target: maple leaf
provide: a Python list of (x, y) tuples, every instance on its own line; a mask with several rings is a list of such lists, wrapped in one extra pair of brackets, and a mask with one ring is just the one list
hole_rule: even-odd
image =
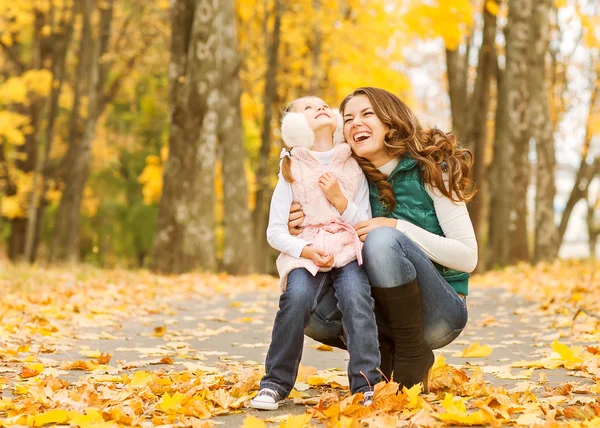
[(176, 409), (187, 397), (183, 394), (178, 392), (171, 396), (167, 393), (163, 395), (158, 403), (157, 407), (164, 412), (167, 413)]
[(280, 424), (280, 428), (303, 428), (308, 424), (312, 417), (312, 415), (309, 414), (290, 416)]
[(65, 423), (68, 419), (68, 414), (66, 410), (62, 409), (55, 409), (33, 416), (29, 416), (27, 422), (29, 426), (42, 426), (48, 424)]
[(108, 364), (110, 361), (112, 357), (112, 354), (108, 353), (101, 353), (103, 354), (99, 355), (97, 360), (98, 364)]
[(483, 358), (489, 356), (493, 350), (490, 346), (486, 345), (480, 345), (478, 342), (473, 343), (467, 348), (460, 352), (453, 354), (454, 357), (471, 358)]
[(23, 366), (20, 374), (22, 378), (30, 378), (39, 375), (40, 372), (25, 366), (24, 368)]
[(244, 419), (243, 423), (242, 428), (266, 428), (266, 424), (262, 420), (257, 418), (253, 416), (249, 416)]
[(579, 368), (583, 362), (583, 359), (580, 357), (581, 351), (579, 347), (575, 347), (570, 348), (566, 345), (554, 340), (551, 346), (554, 351), (559, 355), (559, 358), (566, 368), (572, 369), (573, 368)]

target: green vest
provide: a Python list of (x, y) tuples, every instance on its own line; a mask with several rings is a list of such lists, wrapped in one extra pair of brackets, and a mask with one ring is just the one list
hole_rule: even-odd
[[(369, 183), (370, 203), (373, 217), (389, 217), (408, 221), (430, 232), (440, 236), (444, 236), (437, 217), (432, 200), (425, 188), (421, 179), (420, 172), (417, 161), (408, 155), (405, 154), (387, 180), (392, 186), (397, 204), (392, 213), (386, 213), (385, 208), (379, 198), (379, 192), (375, 183)], [(435, 266), (447, 282), (459, 293), (464, 295), (468, 295), (468, 280), (471, 274), (444, 267), (434, 262)]]

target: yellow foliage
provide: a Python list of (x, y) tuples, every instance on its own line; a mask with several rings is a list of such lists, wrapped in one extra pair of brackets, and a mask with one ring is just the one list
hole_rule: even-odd
[(146, 157), (146, 166), (138, 178), (138, 182), (143, 185), (142, 190), (144, 198), (144, 203), (148, 205), (155, 203), (159, 201), (162, 193), (163, 181), (163, 167), (160, 158), (154, 154)]
[(91, 217), (95, 216), (98, 210), (100, 204), (100, 200), (95, 194), (94, 190), (89, 186), (85, 186), (81, 203), (81, 213), (87, 217)]
[(3, 216), (11, 219), (23, 216), (24, 212), (20, 205), (19, 198), (16, 194), (15, 196), (5, 196), (1, 199), (0, 204), (0, 211)]
[(9, 111), (0, 111), (0, 138), (4, 138), (8, 143), (16, 145), (22, 145), (25, 141), (25, 135), (22, 128), (29, 124), (29, 119), (27, 116), (17, 113)]

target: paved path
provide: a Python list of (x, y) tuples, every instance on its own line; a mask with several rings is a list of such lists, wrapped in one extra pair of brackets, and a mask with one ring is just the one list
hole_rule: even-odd
[[(259, 291), (246, 294), (219, 295), (213, 298), (202, 300), (192, 298), (175, 303), (175, 310), (169, 315), (160, 314), (138, 318), (124, 324), (109, 335), (104, 334), (102, 339), (97, 338), (99, 331), (90, 331), (88, 339), (84, 338), (76, 343), (77, 347), (85, 346), (113, 354), (113, 362), (124, 360), (131, 362), (181, 354), (195, 355), (202, 360), (193, 362), (200, 364), (232, 364), (237, 362), (263, 364), (267, 350), (273, 320), (276, 312), (278, 295), (270, 291)], [(468, 327), (456, 341), (436, 354), (442, 354), (448, 363), (466, 368), (468, 373), (477, 365), (485, 367), (485, 377), (491, 384), (503, 386), (507, 389), (516, 387), (521, 380), (499, 379), (493, 372), (514, 361), (537, 359), (548, 355), (552, 341), (560, 337), (560, 329), (550, 327), (555, 320), (536, 315), (536, 307), (502, 289), (483, 289), (473, 288), (468, 300), (470, 315)], [(310, 346), (318, 343), (306, 338), (302, 364), (320, 369), (335, 368), (346, 369), (348, 354), (344, 351), (322, 352)], [(262, 418), (289, 413), (293, 414), (304, 413), (304, 407), (295, 405), (289, 401), (276, 412), (268, 413), (250, 410), (217, 418), (221, 426), (239, 426), (247, 414), (254, 414)], [(459, 358), (452, 355), (477, 342), (491, 346), (494, 351), (486, 358)], [(546, 371), (549, 386), (574, 379), (561, 369)], [(531, 380), (535, 382), (539, 375), (538, 369)], [(61, 359), (60, 354), (53, 354), (52, 358)], [(73, 372), (72, 376), (76, 377), (82, 372)], [(522, 369), (512, 369), (515, 374)]]

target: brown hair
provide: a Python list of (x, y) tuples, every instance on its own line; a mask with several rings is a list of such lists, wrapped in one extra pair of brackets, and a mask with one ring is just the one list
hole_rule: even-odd
[[(291, 168), (292, 160), (290, 156), (285, 156), (282, 160), (281, 167), (281, 171), (284, 178), (288, 183), (293, 183), (295, 180), (292, 174)], [(287, 114), (292, 111), (294, 105), (297, 100), (294, 100), (288, 104), (283, 113), (282, 118)], [(288, 153), (291, 154), (291, 149), (287, 149)]]
[[(371, 87), (361, 87), (346, 97), (340, 105), (342, 116), (349, 100), (356, 96), (363, 95), (368, 98), (376, 115), (389, 129), (384, 139), (384, 146), (387, 154), (392, 157), (400, 156), (407, 153), (419, 163), (423, 182), (437, 188), (445, 196), (456, 202), (461, 201), (467, 202), (474, 196), (476, 189), (472, 188), (471, 169), (473, 162), (472, 151), (460, 146), (452, 133), (446, 133), (436, 128), (424, 129), (411, 109), (398, 97), (383, 89)], [(380, 199), (390, 213), (395, 208), (396, 202), (392, 187), (383, 174), (365, 158), (355, 157), (368, 179), (376, 185), (379, 191)], [(442, 172), (448, 172), (448, 188), (444, 182)]]

